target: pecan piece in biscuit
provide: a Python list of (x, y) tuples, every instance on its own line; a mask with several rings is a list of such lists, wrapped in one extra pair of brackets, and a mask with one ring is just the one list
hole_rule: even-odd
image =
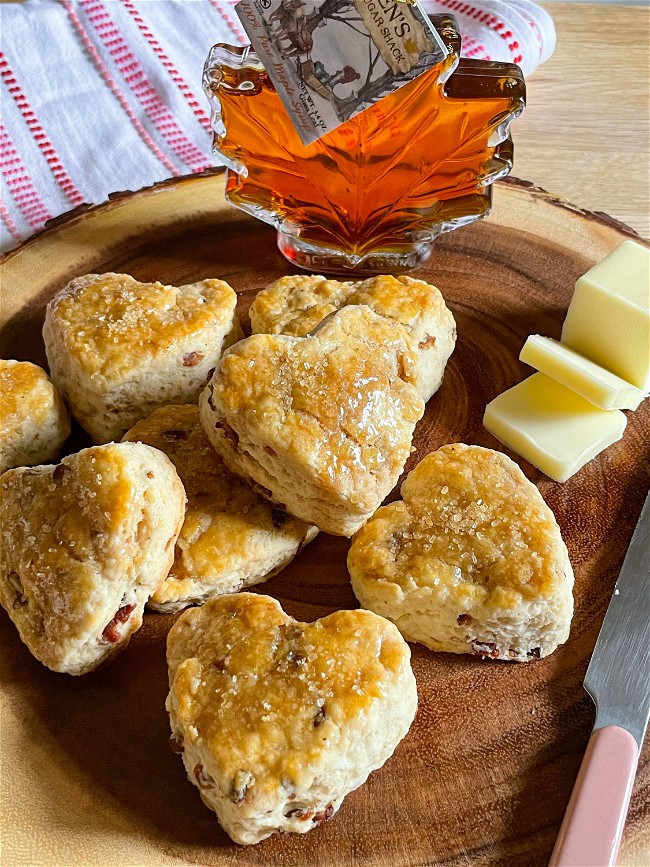
[(495, 644), (490, 642), (482, 642), (475, 640), (472, 644), (472, 650), (474, 654), (484, 657), (499, 658), (499, 651)]
[(204, 358), (204, 354), (195, 351), (184, 354), (182, 358), (182, 362), (184, 367), (193, 367), (199, 364)]
[(194, 767), (194, 775), (200, 789), (209, 789), (214, 787), (215, 783), (213, 778), (208, 773), (204, 771), (203, 765), (200, 763)]
[(312, 810), (306, 810), (303, 808), (293, 808), (285, 813), (285, 818), (296, 818), (302, 821), (306, 821), (311, 818), (314, 814)]
[(104, 640), (110, 643), (115, 643), (120, 640), (120, 633), (118, 628), (118, 624), (123, 624), (126, 622), (136, 606), (135, 604), (127, 604), (118, 609), (114, 617), (106, 626), (103, 631), (102, 636)]
[(313, 822), (314, 826), (318, 825), (324, 822), (329, 820), (332, 816), (334, 812), (333, 804), (332, 806), (331, 802), (325, 809), (316, 813), (313, 817)]

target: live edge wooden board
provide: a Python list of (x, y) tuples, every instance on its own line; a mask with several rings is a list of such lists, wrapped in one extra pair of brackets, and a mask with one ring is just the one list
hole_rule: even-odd
[[(79, 679), (51, 673), (30, 656), (4, 612), (0, 612), (1, 669), (2, 864), (13, 865), (323, 865), (542, 867), (547, 862), (593, 722), (593, 707), (580, 684), (650, 480), (650, 409), (647, 404), (629, 415), (626, 437), (561, 486), (519, 460), (556, 514), (574, 565), (576, 609), (569, 641), (549, 658), (527, 664), (500, 663), (412, 648), (420, 702), (416, 722), (392, 758), (346, 801), (335, 819), (304, 836), (277, 836), (248, 849), (232, 844), (187, 780), (180, 760), (167, 746), (165, 637), (175, 615), (149, 615), (127, 650), (105, 669)], [(633, 232), (602, 215), (586, 213), (520, 181), (498, 184), (491, 218), (441, 238), (432, 259), (417, 274), (440, 287), (458, 322), (458, 342), (439, 393), (432, 398), (417, 430), (408, 472), (425, 453), (454, 440), (501, 448), (480, 424), (486, 402), (531, 372), (516, 359), (530, 332), (558, 338), (575, 279)], [(73, 212), (6, 257), (2, 270), (1, 355), (44, 363), (41, 328), (46, 301), (72, 277), (87, 272), (125, 271), (140, 279), (179, 284), (213, 276), (227, 280), (240, 294), (243, 319), (256, 289), (291, 270), (275, 249), (274, 231), (224, 203), (222, 175), (213, 172), (118, 196), (102, 206)], [(340, 608), (356, 607), (345, 566), (348, 541), (321, 534), (285, 571), (258, 589), (277, 597), (291, 615), (309, 621)], [(642, 755), (619, 863), (650, 863), (650, 750)], [(70, 448), (87, 444), (79, 433)]]

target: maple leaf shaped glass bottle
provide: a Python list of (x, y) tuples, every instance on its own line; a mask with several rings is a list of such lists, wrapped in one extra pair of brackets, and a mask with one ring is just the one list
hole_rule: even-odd
[(436, 236), (488, 215), (491, 204), (491, 183), (508, 174), (512, 166), (513, 147), (509, 132), (510, 122), (524, 110), (525, 85), (521, 68), (512, 64), (460, 58), (461, 40), (454, 16), (429, 16), (449, 50), (442, 62), (311, 144), (303, 145), (265, 70), (250, 47), (214, 46), (205, 64), (203, 84), (211, 104), (215, 152), (227, 166), (226, 197), (231, 203), (278, 228), (278, 247), (289, 261), (311, 271), (360, 273), (399, 272), (415, 268), (429, 257)]

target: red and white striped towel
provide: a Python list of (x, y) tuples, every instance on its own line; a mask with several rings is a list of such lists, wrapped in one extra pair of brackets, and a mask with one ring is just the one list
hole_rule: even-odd
[[(201, 69), (210, 47), (218, 41), (248, 42), (232, 7), (237, 0), (26, 0), (22, 3), (0, 4), (1, 45), (0, 56), (0, 251), (5, 251), (42, 228), (47, 220), (85, 202), (98, 204), (115, 191), (141, 188), (165, 178), (201, 171), (213, 164), (208, 106), (201, 89)], [(555, 34), (551, 17), (529, 0), (476, 0), (475, 4), (453, 0), (425, 0), (427, 10), (452, 12), (461, 22), (465, 55), (518, 62), (528, 75), (554, 51)]]

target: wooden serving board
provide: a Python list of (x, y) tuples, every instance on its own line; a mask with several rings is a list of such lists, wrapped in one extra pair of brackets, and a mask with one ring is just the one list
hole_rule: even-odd
[[(51, 673), (30, 656), (4, 612), (0, 612), (3, 865), (323, 865), (413, 865), (541, 867), (547, 863), (593, 721), (593, 708), (580, 683), (649, 483), (650, 407), (629, 414), (626, 436), (562, 486), (552, 482), (525, 462), (519, 462), (555, 512), (574, 564), (576, 609), (569, 641), (549, 658), (527, 664), (500, 663), (412, 648), (420, 701), (416, 722), (392, 758), (346, 801), (335, 819), (304, 836), (277, 836), (248, 849), (231, 843), (186, 777), (181, 762), (168, 748), (169, 725), (164, 706), (167, 688), (164, 642), (174, 616), (150, 614), (126, 651), (104, 670), (79, 678)], [(426, 453), (453, 440), (502, 448), (480, 425), (485, 402), (530, 373), (516, 358), (530, 332), (558, 338), (575, 279), (633, 233), (602, 215), (585, 213), (523, 182), (497, 184), (493, 217), (441, 238), (431, 261), (417, 273), (440, 287), (458, 322), (458, 342), (441, 390), (429, 402), (407, 471)], [(273, 230), (224, 204), (220, 173), (212, 172), (119, 196), (103, 205), (69, 214), (7, 257), (2, 267), (2, 356), (45, 362), (40, 330), (46, 302), (70, 277), (89, 272), (126, 271), (137, 278), (179, 284), (213, 276), (228, 280), (239, 293), (244, 315), (257, 289), (291, 270), (276, 250)], [(321, 534), (288, 568), (259, 589), (278, 598), (291, 615), (308, 621), (355, 603), (346, 571), (347, 540)], [(648, 865), (650, 774), (647, 748), (642, 756), (619, 863)], [(72, 447), (88, 444), (79, 434)]]

